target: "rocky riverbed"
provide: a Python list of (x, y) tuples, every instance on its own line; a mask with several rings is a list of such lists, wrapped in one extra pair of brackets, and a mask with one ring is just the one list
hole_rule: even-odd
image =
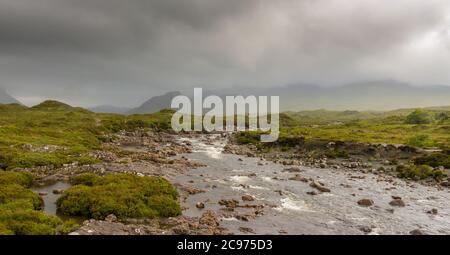
[[(25, 169), (41, 177), (38, 186), (46, 187), (49, 183), (63, 182), (73, 175), (85, 172), (94, 172), (100, 175), (117, 172), (127, 172), (139, 175), (153, 175), (165, 177), (178, 188), (184, 216), (168, 219), (130, 219), (119, 222), (112, 214), (104, 220), (85, 220), (74, 234), (262, 234), (450, 234), (450, 193), (448, 188), (438, 185), (400, 180), (387, 171), (375, 171), (363, 162), (311, 162), (259, 154), (246, 147), (231, 143), (227, 134), (206, 135), (192, 134), (176, 135), (148, 132), (121, 132), (105, 143), (102, 150), (92, 153), (101, 163), (81, 167), (75, 163), (58, 169), (48, 168)], [(48, 200), (55, 200), (60, 191), (56, 191)], [(46, 205), (46, 210), (54, 210), (53, 205)]]
[(234, 233), (245, 234), (418, 234), (435, 234), (450, 233), (450, 194), (448, 188), (426, 185), (410, 181), (405, 181), (384, 173), (371, 173), (361, 166), (349, 169), (325, 168), (310, 166), (276, 163), (260, 158), (224, 153), (228, 141), (220, 136), (204, 136), (180, 140), (190, 142), (193, 146), (192, 153), (183, 155), (189, 159), (205, 163), (208, 167), (193, 169), (172, 179), (176, 183), (187, 185), (201, 192), (185, 193), (182, 202), (186, 208), (184, 215), (198, 217), (205, 210), (214, 210), (220, 217), (222, 226)]

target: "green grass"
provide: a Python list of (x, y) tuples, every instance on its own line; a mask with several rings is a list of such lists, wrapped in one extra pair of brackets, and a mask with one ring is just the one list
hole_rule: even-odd
[[(389, 112), (364, 112), (350, 111), (338, 112), (321, 110), (292, 113), (292, 112), (280, 114), (280, 137), (278, 141), (270, 146), (279, 145), (284, 146), (297, 145), (302, 142), (301, 138), (307, 141), (312, 140), (345, 141), (375, 143), (400, 144), (405, 144), (417, 147), (438, 147), (444, 149), (450, 148), (450, 119), (435, 119), (428, 124), (407, 124), (407, 116), (415, 111), (406, 109)], [(236, 135), (238, 142), (245, 143), (259, 144), (259, 132), (246, 132)], [(450, 111), (446, 108), (432, 108), (422, 112), (427, 112), (430, 116), (437, 116), (444, 115)]]
[(402, 165), (399, 165), (396, 169), (400, 178), (406, 178), (416, 180), (420, 180), (424, 179), (431, 178), (438, 180), (440, 180), (446, 177), (447, 177), (447, 173), (445, 171), (441, 170), (437, 170), (427, 165), (410, 165), (406, 166)]
[(156, 177), (140, 177), (128, 174), (114, 174), (101, 177), (91, 174), (84, 174), (79, 176), (73, 177), (71, 182), (76, 185), (64, 192), (57, 202), (58, 211), (66, 215), (77, 216), (83, 216), (98, 219), (103, 219), (110, 214), (115, 214), (118, 218), (169, 217), (181, 215), (181, 209), (178, 202), (178, 193), (168, 181), (162, 178)]
[[(122, 130), (134, 130), (138, 128), (151, 128), (158, 130), (169, 131), (172, 111), (167, 110), (151, 115), (142, 115), (124, 116), (112, 114), (97, 114), (81, 108), (72, 107), (68, 105), (54, 101), (46, 101), (41, 104), (31, 108), (15, 104), (11, 105), (0, 105), (0, 169), (27, 168), (52, 165), (58, 167), (68, 163), (78, 162), (82, 164), (91, 164), (98, 161), (85, 155), (89, 152), (99, 148), (107, 135)], [(50, 151), (43, 150), (46, 145), (58, 146)]]
[(413, 160), (414, 164), (419, 165), (428, 165), (434, 167), (439, 167), (441, 166), (450, 169), (450, 155), (447, 151), (447, 153), (434, 153), (416, 158)]

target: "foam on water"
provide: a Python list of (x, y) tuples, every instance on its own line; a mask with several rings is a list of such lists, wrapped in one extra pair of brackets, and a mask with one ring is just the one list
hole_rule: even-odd
[(247, 183), (251, 179), (247, 176), (231, 176), (230, 179), (231, 181), (236, 183), (241, 184)]
[(308, 208), (308, 206), (305, 201), (297, 199), (293, 199), (289, 197), (281, 199), (281, 206), (274, 208), (275, 210), (282, 211), (288, 210), (289, 211), (294, 211), (301, 212), (299, 211), (306, 212), (312, 212), (312, 210)]

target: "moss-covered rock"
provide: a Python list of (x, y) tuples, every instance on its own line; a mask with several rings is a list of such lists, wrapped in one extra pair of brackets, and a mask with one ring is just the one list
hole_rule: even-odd
[(66, 215), (83, 216), (98, 219), (104, 219), (108, 214), (113, 214), (120, 218), (167, 217), (181, 215), (181, 209), (178, 202), (178, 193), (168, 181), (162, 178), (156, 177), (140, 177), (129, 174), (114, 174), (103, 177), (95, 177), (89, 174), (85, 174), (72, 179), (72, 182), (79, 184), (65, 191), (63, 195), (58, 199), (57, 203), (58, 211)]
[(62, 221), (57, 217), (48, 215), (42, 212), (27, 208), (21, 207), (24, 206), (17, 203), (11, 203), (1, 206), (0, 207), (0, 231), (4, 234), (29, 235), (53, 235), (57, 233), (57, 227), (62, 225)]
[(427, 165), (418, 165), (420, 166), (412, 165), (404, 166), (406, 165), (399, 165), (401, 166), (397, 166), (397, 171), (400, 178), (407, 178), (415, 180), (420, 180), (429, 178), (433, 178), (437, 180), (443, 179), (443, 178), (447, 176), (446, 172), (442, 170), (433, 169), (433, 168)]
[(12, 234), (21, 235), (48, 235), (62, 232), (57, 229), (63, 229), (64, 225), (62, 221), (57, 217), (48, 215), (41, 211), (43, 204), (42, 199), (34, 192), (27, 188), (32, 185), (33, 177), (30, 173), (16, 172), (12, 172), (0, 171), (0, 235), (8, 235)]
[(431, 154), (425, 155), (414, 159), (414, 164), (419, 165), (428, 165), (434, 167), (439, 167), (441, 166), (450, 169), (450, 154), (438, 153), (433, 153)]

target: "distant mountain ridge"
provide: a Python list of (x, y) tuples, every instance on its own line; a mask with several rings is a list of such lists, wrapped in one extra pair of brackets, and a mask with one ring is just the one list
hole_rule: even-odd
[(405, 108), (416, 108), (450, 105), (450, 86), (428, 86), (418, 87), (405, 83), (388, 80), (384, 81), (378, 81), (355, 83), (342, 86), (332, 87), (324, 87), (313, 85), (303, 84), (285, 86), (276, 88), (260, 89), (253, 89), (241, 90), (239, 94), (269, 95), (280, 96), (280, 111), (286, 111), (314, 110), (318, 109), (339, 110), (356, 110), (360, 111), (367, 110), (377, 110), (384, 111)]
[(11, 104), (15, 103), (20, 104), (20, 102), (13, 97), (8, 94), (4, 89), (0, 88), (0, 104)]
[[(391, 80), (374, 81), (353, 83), (341, 86), (327, 87), (318, 86), (313, 84), (296, 84), (278, 87), (264, 88), (254, 88), (250, 87), (238, 88), (231, 88), (224, 90), (203, 90), (203, 96), (216, 95), (225, 100), (225, 96), (232, 95), (240, 95), (244, 96), (253, 95), (280, 96), (280, 111), (299, 111), (323, 109), (341, 111), (349, 110), (360, 111), (386, 111), (400, 109), (420, 108), (438, 106), (446, 106), (450, 105), (450, 86), (413, 86), (409, 84)], [(140, 106), (127, 111), (114, 109), (111, 105), (108, 110), (92, 108), (90, 109), (96, 112), (106, 112), (132, 114), (144, 114), (153, 113), (165, 109), (170, 108), (172, 98), (182, 94), (178, 91), (174, 92), (169, 92), (163, 95), (150, 98)], [(192, 99), (192, 95), (188, 95)], [(186, 93), (192, 93), (192, 91)]]
[(181, 93), (177, 91), (173, 91), (175, 92), (169, 92), (165, 94), (160, 96), (156, 96), (151, 98), (145, 102), (140, 106), (136, 108), (134, 108), (128, 111), (127, 114), (145, 114), (154, 113), (159, 111), (163, 109), (167, 109), (171, 108), (171, 102), (173, 98), (179, 95), (181, 95)]

